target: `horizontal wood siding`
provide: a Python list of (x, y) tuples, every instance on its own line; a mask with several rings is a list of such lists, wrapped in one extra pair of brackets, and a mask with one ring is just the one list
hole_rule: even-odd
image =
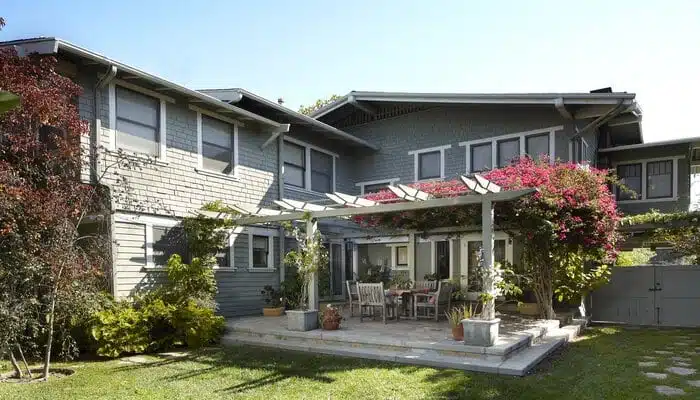
[(115, 237), (117, 252), (115, 265), (116, 273), (116, 291), (117, 297), (128, 297), (135, 294), (137, 291), (151, 288), (161, 283), (166, 279), (164, 271), (146, 271), (146, 225), (134, 223), (117, 222), (115, 225)]

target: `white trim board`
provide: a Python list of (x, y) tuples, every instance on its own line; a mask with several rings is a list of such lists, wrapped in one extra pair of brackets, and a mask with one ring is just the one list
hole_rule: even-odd
[[(449, 144), (445, 145), (408, 151), (408, 155), (414, 155), (414, 182), (422, 182), (436, 180), (445, 178), (445, 150), (450, 149), (453, 145)], [(440, 177), (438, 178), (419, 179), (419, 155), (426, 153), (437, 152), (438, 150), (440, 153)]]
[(459, 142), (457, 146), (465, 147), (465, 152), (466, 158), (465, 169), (467, 174), (471, 173), (471, 147), (476, 145), (491, 144), (492, 168), (498, 168), (498, 143), (505, 140), (519, 138), (519, 153), (522, 158), (526, 153), (526, 138), (547, 133), (549, 136), (549, 156), (551, 161), (554, 161), (556, 156), (555, 147), (555, 132), (565, 129), (563, 125), (559, 125), (546, 128), (501, 135), (492, 137), (467, 141)]

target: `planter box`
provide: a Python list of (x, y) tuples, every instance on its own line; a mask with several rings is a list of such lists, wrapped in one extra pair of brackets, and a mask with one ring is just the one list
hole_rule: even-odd
[(280, 307), (274, 308), (270, 307), (267, 307), (263, 308), (263, 315), (266, 316), (275, 316), (275, 317), (283, 315), (284, 311), (284, 307)]
[(308, 310), (304, 311), (298, 310), (289, 310), (286, 312), (288, 321), (288, 330), (295, 331), (308, 331), (313, 330), (318, 328), (318, 323), (319, 323), (317, 310)]
[(481, 346), (489, 347), (494, 345), (499, 334), (500, 319), (495, 319), (490, 320), (472, 319), (466, 319), (462, 320), (462, 324), (464, 333), (464, 343), (468, 345)]

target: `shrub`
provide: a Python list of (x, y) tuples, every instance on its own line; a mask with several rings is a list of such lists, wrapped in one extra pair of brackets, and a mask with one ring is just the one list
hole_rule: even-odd
[(176, 336), (181, 343), (191, 348), (195, 348), (207, 345), (216, 341), (224, 331), (224, 317), (215, 315), (213, 310), (198, 306), (194, 301), (188, 301), (184, 307), (180, 307), (174, 312), (171, 322), (176, 332)]
[(281, 307), (282, 303), (282, 295), (281, 291), (276, 289), (270, 285), (266, 285), (261, 292), (265, 302), (268, 307), (276, 308)]
[(300, 307), (302, 290), (301, 291), (302, 282), (298, 274), (295, 271), (293, 277), (284, 280), (280, 285), (280, 290), (281, 294), (282, 302), (286, 309), (297, 309)]
[(102, 356), (111, 357), (117, 357), (123, 353), (138, 353), (145, 352), (149, 347), (151, 343), (150, 338), (150, 327), (143, 313), (135, 308), (130, 302), (125, 301), (115, 303), (113, 307), (96, 313), (92, 329), (92, 335), (98, 344), (97, 354)]

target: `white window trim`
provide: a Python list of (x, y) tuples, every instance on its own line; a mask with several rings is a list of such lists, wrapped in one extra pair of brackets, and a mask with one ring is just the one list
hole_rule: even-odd
[[(414, 182), (424, 182), (445, 179), (445, 150), (452, 147), (451, 143), (447, 145), (439, 146), (409, 151), (408, 155), (414, 155)], [(426, 153), (437, 152), (436, 151), (440, 152), (440, 178), (419, 179), (419, 155)]]
[[(574, 162), (573, 157), (573, 139), (576, 137), (572, 137), (569, 141), (568, 148), (569, 156), (569, 160), (570, 162)], [(586, 140), (581, 136), (579, 136), (582, 141), (583, 146), (582, 151), (584, 147), (586, 149), (586, 153), (588, 153), (589, 147), (589, 146)], [(582, 162), (590, 162), (590, 160), (582, 160)]]
[[(666, 157), (631, 160), (615, 162), (611, 165), (612, 169), (617, 173), (617, 166), (635, 164), (641, 164), (642, 169), (641, 174), (641, 185), (642, 193), (638, 193), (638, 198), (633, 200), (616, 200), (618, 204), (628, 204), (649, 203), (675, 201), (679, 200), (678, 193), (678, 182), (679, 178), (678, 173), (678, 161), (687, 158), (684, 156), (675, 156), (671, 157)], [(656, 198), (647, 199), (647, 163), (658, 161), (673, 161), (672, 184), (672, 197)], [(613, 195), (617, 198), (618, 192), (618, 188), (616, 185), (613, 189)]]
[[(239, 160), (239, 127), (240, 123), (236, 120), (224, 117), (217, 114), (199, 108), (195, 106), (190, 106), (190, 109), (196, 112), (197, 149), (197, 166), (196, 171), (202, 174), (225, 178), (232, 178), (237, 179), (239, 176), (238, 172)], [(202, 144), (203, 139), (202, 124), (202, 115), (205, 115), (211, 118), (217, 119), (233, 126), (233, 166), (231, 174), (225, 174), (204, 169), (203, 165)]]
[(396, 252), (398, 247), (404, 247), (408, 248), (409, 246), (408, 241), (403, 243), (397, 243), (387, 244), (386, 247), (390, 248), (391, 252), (390, 265), (390, 269), (398, 271), (409, 271), (409, 265), (398, 265), (398, 261)]
[(400, 180), (400, 178), (392, 178), (388, 179), (384, 179), (368, 181), (364, 181), (356, 183), (355, 186), (360, 187), (360, 194), (363, 195), (365, 194), (365, 187), (369, 185), (374, 185), (386, 183), (388, 185), (392, 185)]
[(497, 145), (499, 141), (516, 138), (519, 138), (520, 152), (521, 157), (526, 154), (526, 138), (532, 136), (547, 133), (549, 134), (549, 157), (552, 162), (555, 160), (555, 132), (564, 129), (564, 125), (559, 125), (546, 128), (514, 133), (481, 139), (459, 142), (458, 145), (465, 148), (466, 160), (466, 167), (465, 169), (467, 174), (471, 173), (471, 146), (491, 143), (492, 159), (492, 168), (495, 169), (498, 165), (498, 158)]
[[(159, 118), (159, 148), (158, 155), (154, 158), (161, 162), (167, 162), (167, 118), (166, 113), (167, 109), (166, 102), (175, 103), (173, 98), (162, 94), (133, 84), (122, 80), (116, 80), (109, 84), (108, 89), (109, 128), (109, 143), (108, 150), (117, 151), (116, 134), (116, 87), (117, 85), (137, 92), (158, 99), (160, 103)], [(135, 155), (142, 155), (139, 153), (132, 153)]]
[[(306, 187), (302, 188), (285, 183), (285, 189), (304, 191), (315, 194), (323, 194), (322, 192), (318, 192), (311, 189), (311, 151), (312, 149), (326, 154), (332, 156), (332, 180), (331, 184), (332, 192), (335, 192), (336, 188), (336, 159), (339, 158), (339, 155), (330, 151), (296, 139), (284, 136), (283, 140), (295, 144), (304, 148), (305, 150), (305, 174), (304, 179)], [(284, 169), (283, 171), (283, 177), (284, 175)]]

